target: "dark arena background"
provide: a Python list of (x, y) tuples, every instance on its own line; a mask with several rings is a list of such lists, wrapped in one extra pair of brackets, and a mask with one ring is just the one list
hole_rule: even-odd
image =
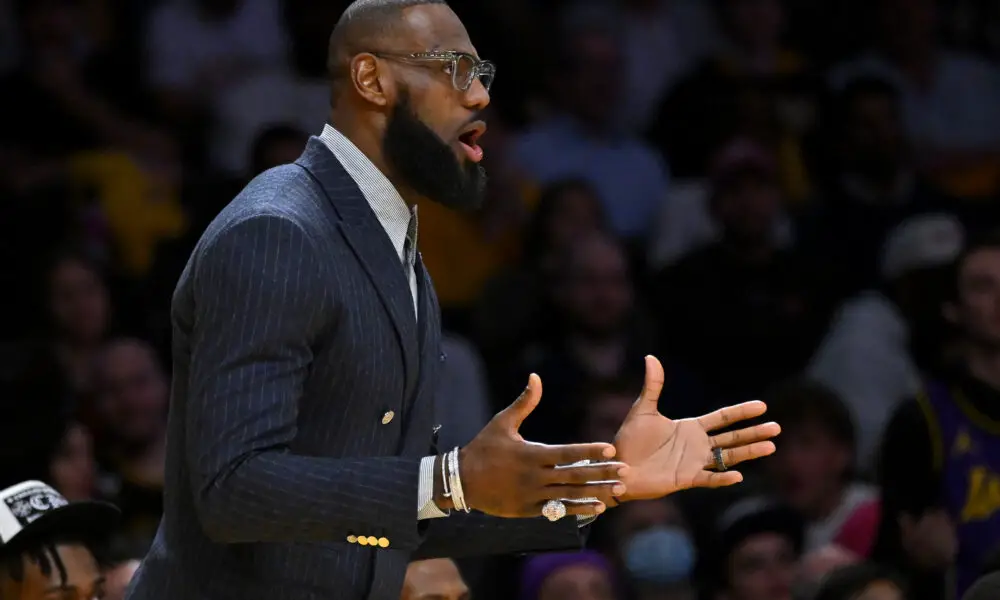
[[(610, 441), (642, 385), (644, 354), (660, 356), (667, 373), (659, 409), (670, 417), (693, 416), (744, 400), (764, 399), (783, 428), (776, 454), (746, 469), (744, 483), (728, 490), (692, 491), (623, 506), (596, 520), (583, 554), (491, 557), (413, 565), (403, 598), (445, 600), (949, 600), (1000, 564), (1000, 141), (1000, 3), (983, 0), (454, 0), (478, 53), (498, 65), (482, 141), (489, 178), (486, 206), (474, 215), (421, 204), (419, 246), (443, 308), (445, 371), (438, 394), (444, 448), (466, 443), (538, 373), (544, 382), (544, 400), (521, 430), (526, 439), (542, 442)], [(320, 134), (331, 107), (326, 58), (328, 37), (347, 3), (342, 0), (0, 0), (0, 462), (0, 489), (31, 478), (48, 482), (71, 501), (102, 498), (120, 506), (124, 517), (109, 549), (109, 600), (121, 599), (129, 575), (150, 544), (163, 509), (163, 463), (171, 370), (171, 297), (178, 278), (207, 223), (258, 173), (298, 158), (310, 136)]]

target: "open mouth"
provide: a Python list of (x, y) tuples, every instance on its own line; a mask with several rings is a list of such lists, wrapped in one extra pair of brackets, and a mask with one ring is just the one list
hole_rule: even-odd
[(464, 151), (470, 160), (477, 163), (481, 161), (483, 157), (483, 150), (478, 144), (478, 140), (486, 131), (486, 124), (482, 121), (477, 121), (470, 124), (459, 133), (458, 141)]

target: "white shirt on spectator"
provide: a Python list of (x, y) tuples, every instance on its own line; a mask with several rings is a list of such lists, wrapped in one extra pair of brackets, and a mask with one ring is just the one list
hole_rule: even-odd
[(894, 411), (903, 401), (916, 395), (920, 388), (919, 372), (909, 352), (909, 328), (901, 313), (887, 297), (877, 292), (864, 292), (843, 305), (807, 369), (808, 375), (835, 391), (851, 411), (857, 434), (857, 464), (862, 471), (868, 471), (874, 466), (882, 433)]
[[(193, 0), (169, 0), (151, 15), (148, 51), (148, 80), (154, 88), (192, 89), (203, 84), (201, 77), (206, 70), (231, 71), (235, 74), (282, 63), (288, 54), (280, 7), (277, 0), (245, 0), (231, 17), (214, 22), (204, 20)], [(218, 90), (210, 89), (206, 91), (210, 94)]]
[(669, 178), (666, 166), (657, 153), (638, 138), (627, 136), (609, 136), (600, 138), (587, 134), (569, 117), (555, 116), (536, 125), (516, 138), (512, 145), (512, 159), (521, 171), (541, 186), (565, 179), (581, 179), (593, 186), (616, 233), (628, 237), (644, 236), (648, 233), (650, 226), (667, 194)]
[(898, 88), (901, 93), (906, 124), (909, 135), (918, 147), (934, 150), (1000, 150), (1000, 69), (985, 61), (964, 53), (942, 51), (938, 55), (934, 73), (928, 87), (919, 87), (908, 79), (891, 63), (879, 56), (871, 55), (838, 67), (831, 73), (831, 83), (838, 89), (860, 75), (883, 77)]
[(690, 68), (711, 49), (718, 45), (720, 37), (710, 8), (701, 0), (670, 0), (662, 2), (652, 11), (626, 11), (623, 16), (624, 36), (624, 52), (627, 84), (627, 92), (623, 94), (623, 107), (620, 113), (622, 128), (631, 132), (642, 132), (656, 116), (656, 111), (674, 83)]

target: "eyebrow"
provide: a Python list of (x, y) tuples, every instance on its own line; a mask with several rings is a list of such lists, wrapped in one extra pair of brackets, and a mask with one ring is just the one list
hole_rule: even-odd
[[(45, 590), (45, 594), (46, 593), (76, 589), (76, 585), (70, 585), (66, 583), (62, 583), (59, 585), (50, 587)], [(106, 577), (102, 575), (96, 578), (93, 583), (96, 586), (102, 585), (106, 583)]]

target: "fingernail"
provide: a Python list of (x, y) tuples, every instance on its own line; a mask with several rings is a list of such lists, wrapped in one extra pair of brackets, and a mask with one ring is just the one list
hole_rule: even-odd
[(603, 513), (606, 509), (605, 505), (603, 504), (599, 504), (595, 507), (595, 511), (598, 515), (599, 514)]
[(622, 466), (624, 467), (619, 468), (617, 472), (618, 477), (623, 477), (627, 472), (628, 471), (628, 467), (626, 466)]
[(603, 455), (607, 458), (611, 458), (615, 456), (616, 451), (614, 447), (612, 446), (608, 446), (610, 447), (605, 448), (603, 452)]
[(625, 493), (625, 487), (624, 485), (619, 483), (620, 484), (615, 484), (612, 489), (612, 491), (615, 496), (619, 496)]

